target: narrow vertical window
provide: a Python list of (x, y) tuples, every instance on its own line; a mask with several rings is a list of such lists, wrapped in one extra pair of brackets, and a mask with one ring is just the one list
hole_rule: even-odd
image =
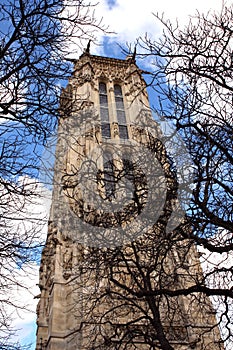
[(134, 172), (135, 170), (132, 162), (129, 160), (123, 158), (122, 160), (123, 164), (123, 175), (127, 181), (126, 184), (125, 188), (126, 196), (127, 198), (131, 199), (133, 198), (133, 194), (135, 190), (135, 176)]
[(99, 84), (99, 91), (100, 109), (101, 127), (102, 132), (102, 136), (110, 138), (111, 136), (109, 118), (108, 100), (106, 84), (102, 82), (100, 83)]
[(115, 190), (115, 170), (114, 163), (112, 157), (113, 156), (109, 153), (105, 153), (103, 159), (103, 171), (104, 179), (103, 177), (104, 183), (106, 199), (107, 198), (109, 199), (114, 196)]
[(116, 111), (119, 128), (119, 132), (120, 138), (124, 139), (128, 139), (128, 133), (126, 119), (125, 113), (124, 104), (121, 86), (117, 84), (115, 85), (114, 86), (114, 91), (116, 107)]

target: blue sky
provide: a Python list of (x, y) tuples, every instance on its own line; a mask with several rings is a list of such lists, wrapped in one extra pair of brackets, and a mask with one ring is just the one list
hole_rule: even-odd
[[(177, 1), (169, 0), (158, 1), (152, 0), (143, 0), (143, 2), (135, 0), (100, 0), (95, 12), (97, 17), (103, 17), (103, 23), (109, 25), (109, 29), (115, 32), (107, 37), (102, 35), (101, 33), (97, 33), (98, 45), (92, 45), (91, 49), (91, 53), (101, 55), (115, 57), (123, 57), (119, 45), (124, 45), (128, 42), (134, 44), (139, 36), (143, 36), (146, 32), (152, 37), (156, 39), (161, 35), (161, 26), (155, 19), (152, 13), (164, 13), (164, 17), (174, 21), (178, 19), (181, 25), (185, 25), (190, 20), (188, 16), (194, 14), (196, 9), (202, 12), (206, 12), (211, 9), (221, 10), (222, 0), (198, 0), (194, 1), (176, 0)], [(16, 317), (15, 325), (20, 328), (19, 337), (23, 343), (33, 341), (31, 348), (33, 350), (35, 347), (35, 313), (29, 312)], [(27, 283), (32, 293), (28, 295), (28, 299), (31, 304), (31, 309), (35, 311), (37, 301), (33, 300), (33, 296), (40, 293), (38, 289), (35, 285), (38, 281), (37, 272), (37, 268), (35, 268), (35, 276)], [(78, 58), (82, 51), (74, 46), (71, 49), (73, 57)], [(49, 200), (45, 200), (45, 202), (40, 205), (49, 207)], [(93, 4), (97, 2), (93, 0)]]

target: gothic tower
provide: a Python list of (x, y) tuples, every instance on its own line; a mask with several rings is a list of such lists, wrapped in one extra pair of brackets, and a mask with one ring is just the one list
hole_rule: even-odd
[(53, 193), (47, 240), (42, 255), (39, 286), (41, 291), (37, 312), (38, 318), (37, 343), (36, 350), (51, 350), (154, 349), (185, 350), (189, 349), (208, 350), (223, 349), (215, 315), (209, 299), (200, 293), (186, 293), (185, 290), (202, 282), (202, 272), (195, 246), (183, 233), (191, 230), (185, 220), (171, 221), (177, 199), (177, 183), (176, 172), (164, 145), (162, 135), (152, 118), (142, 73), (136, 64), (134, 56), (128, 56), (126, 60), (95, 56), (86, 51), (74, 64), (74, 71), (67, 86), (62, 93), (54, 175)]

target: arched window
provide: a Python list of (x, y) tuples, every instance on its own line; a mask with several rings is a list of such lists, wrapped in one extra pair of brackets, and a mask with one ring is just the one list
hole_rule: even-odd
[(119, 129), (119, 132), (120, 138), (124, 139), (128, 139), (128, 133), (126, 119), (124, 104), (123, 96), (121, 86), (117, 84), (115, 84), (114, 87), (114, 91), (116, 107), (116, 111)]
[(110, 126), (109, 117), (108, 100), (106, 84), (102, 82), (100, 82), (99, 85), (99, 93), (100, 109), (101, 127), (102, 133), (102, 137), (106, 137), (110, 138), (111, 137)]

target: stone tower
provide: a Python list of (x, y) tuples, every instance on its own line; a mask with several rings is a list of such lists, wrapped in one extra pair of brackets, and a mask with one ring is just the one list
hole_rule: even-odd
[(194, 292), (187, 295), (182, 291), (202, 283), (202, 272), (194, 244), (186, 238), (189, 228), (184, 218), (175, 225), (171, 220), (177, 198), (177, 182), (175, 170), (163, 144), (162, 135), (152, 118), (142, 73), (136, 64), (133, 54), (124, 60), (91, 55), (86, 51), (74, 65), (74, 72), (61, 97), (61, 115), (58, 131), (53, 194), (47, 240), (42, 255), (39, 286), (41, 291), (37, 312), (38, 318), (37, 343), (36, 350), (51, 350), (154, 349), (185, 350), (189, 349), (208, 350), (223, 349), (216, 319), (209, 299), (203, 294)]

